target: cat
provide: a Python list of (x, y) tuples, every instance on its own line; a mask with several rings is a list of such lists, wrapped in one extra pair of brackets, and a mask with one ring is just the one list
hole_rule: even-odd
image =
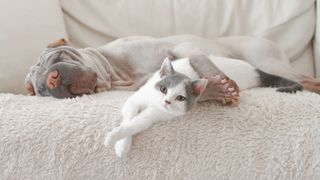
[[(147, 81), (147, 83), (131, 96), (126, 101), (122, 109), (122, 121), (120, 126), (108, 133), (105, 142), (106, 146), (115, 146), (115, 151), (118, 157), (124, 157), (130, 150), (132, 140), (132, 136), (148, 128), (156, 122), (174, 119), (174, 118), (185, 114), (194, 107), (197, 101), (212, 99), (223, 99), (237, 102), (238, 98), (237, 87), (240, 91), (255, 87), (279, 87), (276, 91), (293, 93), (297, 91), (301, 91), (304, 88), (299, 83), (277, 76), (269, 74), (255, 68), (248, 63), (239, 60), (221, 57), (199, 55), (191, 57), (179, 59), (172, 62), (167, 58), (163, 62), (160, 69)], [(223, 77), (229, 77), (237, 83), (233, 87), (229, 84), (225, 84), (226, 79)]]
[(175, 71), (169, 59), (167, 57), (162, 64), (160, 70), (153, 75), (147, 82), (147, 83), (131, 96), (127, 100), (122, 109), (122, 120), (121, 125), (108, 134), (105, 143), (111, 146), (117, 141), (116, 146), (116, 152), (119, 157), (123, 157), (130, 149), (132, 138), (131, 136), (144, 130), (150, 127), (153, 123), (164, 120), (169, 120), (179, 116), (183, 115), (192, 108), (199, 98), (201, 94), (207, 85), (208, 81), (207, 79), (200, 79), (194, 80), (181, 73)]

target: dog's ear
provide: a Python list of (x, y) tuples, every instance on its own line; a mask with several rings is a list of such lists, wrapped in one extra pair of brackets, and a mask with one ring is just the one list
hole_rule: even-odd
[(35, 94), (33, 86), (33, 85), (29, 82), (25, 84), (25, 87), (27, 91), (28, 95), (34, 96)]
[(47, 45), (47, 48), (55, 48), (60, 46), (64, 46), (68, 45), (68, 43), (66, 39), (62, 38), (62, 39), (57, 40)]

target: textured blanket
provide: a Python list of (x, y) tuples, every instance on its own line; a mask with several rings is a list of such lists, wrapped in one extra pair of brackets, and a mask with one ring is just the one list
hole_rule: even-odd
[(0, 179), (69, 179), (79, 180), (84, 179), (104, 179), (108, 180), (119, 179), (243, 179), (320, 179), (320, 96), (314, 93), (304, 92), (295, 95), (278, 93), (271, 89), (256, 89), (241, 92), (241, 104), (237, 107), (222, 107), (213, 103), (205, 103), (201, 104), (186, 116), (172, 121), (158, 123), (151, 128), (135, 136), (132, 149), (127, 158), (123, 159), (117, 158), (113, 149), (103, 147), (104, 135), (120, 122), (120, 108), (130, 93), (126, 92), (109, 92), (72, 99), (61, 100), (48, 97), (29, 97), (20, 95), (0, 94)]

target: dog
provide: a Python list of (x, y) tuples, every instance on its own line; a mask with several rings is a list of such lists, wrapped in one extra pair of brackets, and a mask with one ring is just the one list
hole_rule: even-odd
[(57, 41), (48, 45), (48, 46), (41, 55), (37, 64), (31, 67), (29, 72), (26, 77), (26, 89), (30, 95), (45, 96), (52, 96), (58, 98), (67, 98), (113, 90), (127, 90), (132, 91), (136, 90), (144, 84), (153, 72), (160, 68), (162, 61), (168, 56), (171, 60), (198, 55), (212, 55), (233, 58), (245, 61), (257, 68), (267, 73), (282, 77), (300, 83), (304, 89), (316, 93), (320, 93), (320, 81), (312, 77), (304, 75), (293, 69), (286, 54), (277, 45), (270, 41), (265, 39), (245, 36), (238, 36), (222, 37), (212, 41), (191, 35), (178, 35), (161, 38), (156, 38), (145, 36), (137, 36), (121, 38), (98, 48), (91, 48), (77, 49), (72, 47), (63, 39)]

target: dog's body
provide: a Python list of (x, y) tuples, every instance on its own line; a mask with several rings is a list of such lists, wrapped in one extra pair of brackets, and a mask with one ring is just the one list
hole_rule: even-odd
[[(35, 94), (40, 95), (52, 95), (56, 97), (71, 97), (78, 95), (109, 90), (136, 90), (146, 81), (149, 76), (159, 68), (164, 58), (176, 59), (198, 55), (210, 55), (234, 58), (248, 62), (253, 66), (265, 72), (292, 80), (301, 83), (306, 90), (320, 93), (320, 81), (310, 77), (300, 74), (292, 68), (284, 52), (273, 43), (264, 39), (249, 37), (223, 37), (213, 41), (206, 40), (199, 37), (188, 35), (180, 35), (162, 38), (142, 37), (132, 37), (122, 38), (95, 49), (76, 49), (65, 46), (50, 49), (51, 54), (44, 54), (45, 60), (41, 59), (38, 65), (34, 66), (26, 79), (27, 84), (32, 85)], [(70, 66), (68, 72), (64, 71), (64, 66)], [(78, 78), (69, 80), (74, 73)], [(36, 69), (40, 66), (42, 67), (41, 73)], [(82, 84), (90, 84), (83, 88)], [(93, 74), (97, 74), (96, 78)]]

